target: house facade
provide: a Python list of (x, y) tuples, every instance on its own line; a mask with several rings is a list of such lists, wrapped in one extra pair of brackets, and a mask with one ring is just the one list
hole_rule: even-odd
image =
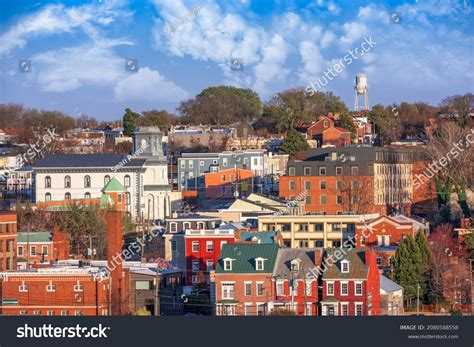
[(0, 271), (12, 270), (16, 268), (16, 255), (15, 253), (17, 237), (17, 217), (16, 213), (6, 212), (1, 212), (0, 215)]

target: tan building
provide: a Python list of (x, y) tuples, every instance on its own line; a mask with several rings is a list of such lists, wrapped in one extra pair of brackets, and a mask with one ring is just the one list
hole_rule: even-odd
[(283, 215), (259, 216), (259, 231), (280, 231), (286, 246), (294, 248), (303, 247), (338, 247), (342, 246), (345, 240), (354, 237), (355, 229), (355, 224), (373, 219), (379, 217), (378, 213), (373, 214), (361, 215)]

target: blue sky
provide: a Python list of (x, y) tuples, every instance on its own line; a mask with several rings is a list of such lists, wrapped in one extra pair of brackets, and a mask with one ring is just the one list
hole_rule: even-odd
[[(354, 99), (354, 75), (363, 72), (369, 77), (369, 104), (408, 101), (424, 101), (437, 105), (445, 96), (474, 92), (474, 45), (473, 40), (474, 6), (467, 0), (419, 0), (379, 2), (361, 1), (316, 0), (310, 1), (258, 0), (128, 0), (48, 1), (1, 0), (0, 9), (0, 102), (17, 102), (29, 107), (61, 110), (72, 115), (88, 114), (102, 120), (119, 119), (127, 106), (139, 112), (152, 108), (165, 109), (174, 113), (180, 101), (192, 97), (208, 86), (225, 84), (255, 89), (264, 101), (277, 91), (298, 87), (303, 87), (323, 76), (325, 71), (361, 45), (366, 37), (375, 43), (371, 49), (345, 65), (323, 89), (340, 95), (351, 109)], [(138, 60), (138, 72), (127, 71), (124, 64), (127, 58)], [(31, 73), (20, 72), (18, 60), (31, 60)], [(230, 62), (234, 58), (243, 59), (243, 70), (232, 70)]]

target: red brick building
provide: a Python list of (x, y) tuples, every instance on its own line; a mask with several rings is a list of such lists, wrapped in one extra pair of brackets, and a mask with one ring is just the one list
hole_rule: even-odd
[(351, 142), (351, 132), (343, 128), (339, 127), (331, 127), (323, 132), (322, 141), (323, 146), (332, 145), (336, 147), (343, 147), (349, 145)]
[(217, 172), (206, 173), (204, 174), (205, 180), (205, 198), (235, 198), (235, 190), (239, 191), (239, 196), (246, 196), (252, 192), (252, 188), (254, 177), (253, 171), (244, 169), (235, 168), (233, 169), (222, 170)]
[(404, 237), (410, 235), (415, 237), (415, 232), (413, 223), (406, 221), (399, 221), (388, 216), (381, 216), (365, 223), (356, 223), (355, 235), (356, 239), (357, 247), (395, 246), (399, 244)]
[(0, 315), (15, 315), (68, 316), (72, 315), (81, 316), (108, 315), (109, 299), (109, 282), (108, 278), (101, 281), (94, 274), (100, 269), (96, 268), (76, 268), (45, 268), (32, 271), (6, 272), (0, 274), (0, 288), (1, 304)]
[(215, 229), (186, 229), (184, 237), (185, 247), (186, 266), (185, 271), (185, 282), (188, 286), (200, 284), (208, 284), (210, 271), (214, 270), (218, 262), (221, 249), (225, 244), (232, 244), (235, 240), (234, 231), (236, 230), (233, 224), (223, 224)]
[(0, 271), (12, 270), (16, 268), (16, 257), (15, 253), (17, 236), (17, 217), (15, 213), (7, 212), (2, 212), (0, 215)]
[(374, 250), (367, 248), (362, 249), (353, 249), (345, 252), (340, 249), (326, 249), (324, 259), (319, 269), (322, 270), (322, 288), (321, 315), (326, 316), (341, 316), (380, 315), (380, 276), (376, 261), (376, 254)]

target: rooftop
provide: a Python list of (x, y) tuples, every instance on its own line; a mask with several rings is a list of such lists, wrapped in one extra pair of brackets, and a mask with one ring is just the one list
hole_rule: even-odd
[(124, 167), (142, 167), (146, 161), (146, 159), (134, 159), (128, 160), (126, 154), (117, 154), (114, 153), (110, 154), (61, 154), (47, 155), (42, 159), (38, 161), (34, 167), (35, 170), (53, 168), (88, 168), (92, 167), (105, 168), (111, 168), (123, 161), (125, 162)]

